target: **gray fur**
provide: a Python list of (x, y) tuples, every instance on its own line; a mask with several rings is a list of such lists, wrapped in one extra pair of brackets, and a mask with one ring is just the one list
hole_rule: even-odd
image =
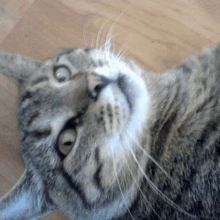
[[(160, 75), (143, 71), (133, 62), (120, 57), (116, 59), (115, 54), (100, 50), (84, 48), (63, 50), (44, 62), (20, 55), (10, 54), (6, 52), (0, 52), (0, 71), (5, 73), (16, 81), (19, 87), (18, 118), (21, 146), (21, 152), (26, 165), (24, 173), (20, 180), (13, 189), (0, 200), (0, 215), (2, 220), (36, 219), (56, 209), (62, 212), (71, 219), (88, 219), (93, 220), (126, 219), (220, 219), (220, 85), (220, 44), (212, 48), (204, 50), (200, 55), (190, 55), (175, 68)], [(60, 150), (60, 139), (67, 129), (74, 129), (77, 135), (70, 152), (63, 156)], [(62, 73), (56, 72), (60, 68), (64, 68)], [(58, 78), (63, 75), (68, 78)]]

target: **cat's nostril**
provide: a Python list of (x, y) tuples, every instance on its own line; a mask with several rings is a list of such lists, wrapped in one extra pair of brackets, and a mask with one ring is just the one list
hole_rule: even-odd
[(88, 89), (93, 98), (97, 98), (102, 89), (107, 86), (110, 82), (110, 80), (103, 76), (97, 75), (99, 74), (91, 73), (87, 75), (87, 81)]
[(98, 84), (100, 85), (96, 85), (94, 89), (95, 92), (98, 93), (102, 90), (103, 87), (104, 89), (105, 85), (103, 84)]
[(118, 85), (121, 89), (122, 88), (125, 86), (124, 83), (124, 78), (126, 77), (123, 76), (121, 76), (119, 77), (117, 83), (118, 81)]
[(127, 101), (131, 110), (132, 110), (132, 106), (133, 106), (132, 102), (132, 98), (131, 94), (133, 94), (133, 89), (132, 84), (130, 84), (128, 79), (127, 76), (123, 75), (122, 75), (120, 76), (119, 77), (117, 81), (118, 85), (118, 86), (126, 98)]

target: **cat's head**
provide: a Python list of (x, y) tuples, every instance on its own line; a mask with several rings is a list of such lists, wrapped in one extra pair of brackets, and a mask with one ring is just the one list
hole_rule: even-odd
[[(120, 206), (130, 206), (138, 187), (146, 161), (146, 157), (141, 146), (146, 143), (148, 137), (144, 134), (146, 117), (149, 101), (144, 82), (141, 78), (142, 70), (133, 62), (122, 58), (108, 51), (92, 48), (77, 48), (59, 51), (54, 57), (43, 62), (19, 55), (4, 53), (0, 54), (5, 60), (5, 66), (1, 65), (0, 70), (7, 72), (19, 85), (18, 118), (20, 132), (22, 154), (27, 166), (32, 165), (46, 182), (56, 185), (56, 174), (62, 173), (66, 180), (80, 187), (78, 195), (82, 196), (85, 203), (91, 205), (102, 206), (105, 202), (118, 199), (119, 203), (126, 199), (127, 203)], [(73, 187), (73, 191), (77, 189)]]

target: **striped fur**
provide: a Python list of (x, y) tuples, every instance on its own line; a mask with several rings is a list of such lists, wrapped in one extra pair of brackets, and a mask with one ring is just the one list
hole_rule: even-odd
[(220, 219), (220, 170), (220, 94), (220, 44), (215, 47), (205, 50), (199, 55), (191, 55), (175, 68), (162, 74), (145, 73), (134, 63), (107, 51), (90, 48), (76, 48), (59, 51), (54, 57), (43, 62), (19, 55), (0, 52), (0, 72), (5, 72), (17, 82), (19, 89), (18, 118), (22, 155), (26, 165), (25, 171), (20, 180), (8, 194), (0, 200), (0, 219), (36, 219), (56, 209), (62, 212), (71, 219), (107, 220), (114, 219)]

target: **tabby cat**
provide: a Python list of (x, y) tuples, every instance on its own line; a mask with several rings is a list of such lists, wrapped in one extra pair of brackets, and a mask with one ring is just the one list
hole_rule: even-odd
[(132, 61), (123, 58), (108, 50), (93, 48), (78, 48), (62, 50), (56, 53), (53, 58), (42, 61), (17, 54), (0, 52), (0, 72), (5, 73), (16, 81), (19, 89), (18, 106), (17, 111), (21, 149), (26, 168), (22, 177), (10, 192), (0, 200), (0, 220), (25, 220), (36, 219), (56, 209), (64, 213), (68, 218), (76, 220), (145, 219), (165, 219), (170, 220), (179, 219), (220, 219), (220, 44), (212, 48), (204, 50), (200, 55), (190, 55), (175, 68), (162, 74), (145, 72)]

